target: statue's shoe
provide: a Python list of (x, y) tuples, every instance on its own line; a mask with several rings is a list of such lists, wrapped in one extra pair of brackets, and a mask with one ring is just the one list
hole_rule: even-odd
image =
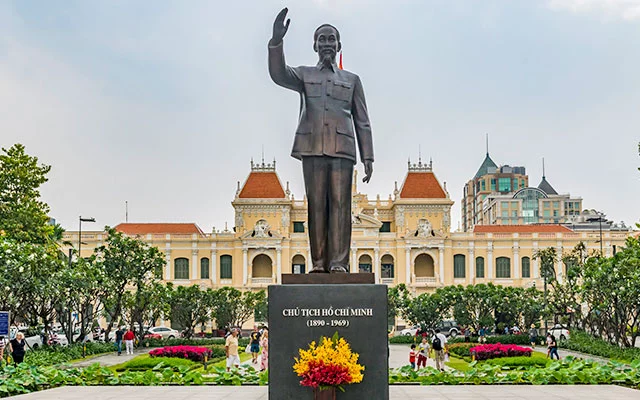
[(325, 268), (318, 267), (314, 267), (308, 272), (311, 273), (327, 273), (330, 272), (324, 269)]
[(348, 271), (344, 266), (336, 265), (334, 266), (332, 266), (330, 270), (331, 273), (347, 273)]

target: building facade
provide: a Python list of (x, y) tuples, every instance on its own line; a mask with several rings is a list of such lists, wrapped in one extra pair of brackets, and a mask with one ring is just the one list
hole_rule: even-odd
[[(430, 292), (447, 285), (489, 283), (511, 286), (542, 287), (539, 263), (532, 257), (538, 249), (553, 247), (561, 254), (569, 251), (580, 242), (584, 242), (589, 251), (601, 251), (608, 256), (633, 232), (621, 230), (574, 230), (558, 224), (476, 225), (471, 231), (451, 232), (451, 208), (453, 203), (445, 186), (441, 185), (430, 164), (409, 164), (403, 183), (386, 200), (377, 196), (373, 199), (358, 191), (355, 178), (352, 190), (353, 227), (350, 272), (366, 271), (375, 273), (376, 282), (389, 285), (404, 283), (414, 293)], [(235, 226), (230, 229), (204, 231), (194, 223), (121, 223), (115, 228), (128, 235), (138, 237), (165, 252), (166, 262), (162, 278), (177, 285), (199, 284), (203, 287), (231, 286), (245, 290), (258, 290), (280, 282), (282, 273), (304, 273), (309, 270), (310, 256), (306, 222), (306, 199), (296, 200), (287, 185), (283, 186), (274, 164), (252, 164), (250, 173), (243, 184), (239, 182), (232, 204), (235, 211)], [(105, 232), (84, 230), (80, 239), (83, 243), (81, 256), (88, 257), (105, 239)], [(71, 243), (78, 243), (78, 232), (69, 232), (63, 238)], [(563, 279), (565, 268), (560, 263), (556, 268), (559, 280)], [(517, 185), (526, 187), (526, 176), (521, 174), (524, 182)]]

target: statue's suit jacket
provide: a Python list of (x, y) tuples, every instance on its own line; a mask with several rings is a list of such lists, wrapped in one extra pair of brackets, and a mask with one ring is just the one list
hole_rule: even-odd
[(306, 156), (324, 156), (345, 158), (356, 162), (356, 136), (361, 160), (370, 161), (374, 160), (371, 128), (361, 81), (356, 74), (338, 68), (334, 63), (330, 68), (322, 65), (291, 67), (286, 65), (283, 50), (283, 43), (269, 47), (269, 70), (271, 77), (276, 84), (299, 92), (301, 96), (300, 116), (291, 156), (300, 159)]

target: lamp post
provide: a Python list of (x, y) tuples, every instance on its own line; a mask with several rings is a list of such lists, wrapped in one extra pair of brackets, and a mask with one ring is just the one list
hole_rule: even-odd
[(82, 222), (96, 222), (94, 217), (84, 218), (80, 216), (79, 217), (79, 226), (78, 245), (78, 257), (81, 257), (81, 246), (82, 242), (81, 238), (82, 230)]
[(597, 211), (594, 210), (598, 218), (594, 217), (586, 219), (590, 222), (593, 222), (598, 221), (599, 223), (599, 234), (600, 240), (599, 238), (600, 248), (600, 257), (604, 256), (603, 255), (603, 236), (602, 225), (602, 221), (604, 217), (604, 213)]

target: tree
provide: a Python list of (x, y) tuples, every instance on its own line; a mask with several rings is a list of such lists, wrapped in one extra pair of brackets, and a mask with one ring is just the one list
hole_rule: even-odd
[(94, 254), (95, 261), (104, 275), (109, 278), (104, 283), (105, 292), (102, 301), (104, 305), (104, 312), (109, 321), (105, 334), (107, 338), (113, 326), (122, 316), (126, 290), (135, 291), (152, 280), (154, 276), (160, 276), (162, 269), (165, 264), (165, 257), (157, 248), (148, 245), (138, 238), (129, 237), (109, 227), (105, 227), (107, 235), (104, 245), (97, 248)]
[(2, 148), (2, 154), (0, 154), (0, 231), (4, 231), (7, 238), (21, 242), (28, 242), (36, 244), (45, 244), (53, 231), (53, 227), (49, 225), (49, 206), (40, 200), (39, 187), (48, 180), (46, 176), (52, 167), (42, 164), (38, 164), (38, 158), (30, 156), (25, 153), (25, 147), (19, 143), (8, 149)]
[(404, 318), (415, 325), (419, 325), (422, 330), (435, 328), (434, 327), (439, 323), (449, 314), (450, 304), (445, 304), (439, 293), (437, 291), (433, 294), (424, 293), (416, 297), (409, 300), (405, 313)]
[(548, 283), (555, 281), (556, 277), (555, 264), (558, 258), (556, 248), (550, 247), (549, 248), (538, 250), (534, 253), (533, 257), (535, 260), (539, 260), (541, 269), (541, 275), (544, 280), (544, 308), (545, 330), (548, 329), (547, 321), (549, 316), (548, 303)]
[[(638, 238), (628, 237), (625, 246), (612, 257), (591, 257), (584, 263), (584, 269), (582, 290), (583, 298), (590, 306), (589, 319), (595, 326), (595, 331), (608, 339), (612, 343), (629, 347), (633, 346), (638, 335), (637, 327), (640, 323), (640, 242)], [(629, 340), (628, 332), (631, 327), (631, 340)]]
[(185, 336), (189, 338), (193, 335), (196, 326), (205, 323), (211, 319), (210, 313), (213, 296), (213, 292), (211, 289), (201, 290), (198, 285), (186, 286), (178, 286), (174, 288), (169, 283), (169, 301), (171, 308), (171, 322), (181, 326), (185, 331)]
[(388, 320), (389, 324), (395, 324), (395, 318), (405, 312), (410, 296), (407, 288), (405, 284), (401, 283), (393, 287), (388, 287)]
[(224, 287), (215, 291), (212, 295), (212, 314), (219, 329), (228, 329), (232, 327), (241, 327), (244, 323), (250, 319), (256, 309), (266, 302), (266, 294), (264, 290), (256, 292), (248, 291), (241, 292), (240, 290), (230, 287)]

